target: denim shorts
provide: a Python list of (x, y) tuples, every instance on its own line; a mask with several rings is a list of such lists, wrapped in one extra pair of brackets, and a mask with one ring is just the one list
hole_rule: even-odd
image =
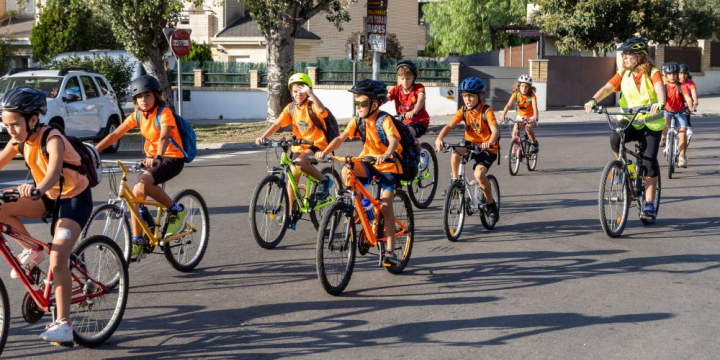
[(677, 129), (685, 127), (688, 127), (688, 120), (687, 115), (683, 112), (674, 112), (664, 111), (665, 118), (669, 120), (674, 116), (676, 120), (675, 126)]
[[(372, 174), (377, 177), (380, 188), (387, 191), (394, 193), (395, 189), (399, 187), (399, 178), (397, 174), (385, 172)], [(357, 177), (357, 180), (367, 187), (370, 183), (369, 178), (365, 177)]]

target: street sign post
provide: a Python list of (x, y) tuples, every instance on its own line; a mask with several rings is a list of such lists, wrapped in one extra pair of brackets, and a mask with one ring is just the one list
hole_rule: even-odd
[(388, 0), (368, 0), (367, 5), (366, 30), (368, 38), (368, 42), (370, 50), (373, 51), (373, 80), (379, 80), (380, 66), (380, 53), (386, 52), (387, 11), (388, 5)]
[(178, 81), (176, 107), (177, 114), (182, 116), (183, 91), (182, 88), (182, 75), (181, 58), (190, 53), (191, 44), (190, 35), (192, 31), (191, 29), (185, 29), (166, 28), (163, 31), (170, 45), (171, 50), (177, 59), (176, 70), (178, 74)]

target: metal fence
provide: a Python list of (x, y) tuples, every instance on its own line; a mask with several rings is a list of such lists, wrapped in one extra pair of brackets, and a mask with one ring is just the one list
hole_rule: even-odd
[[(338, 85), (352, 85), (352, 70), (329, 70), (317, 69), (317, 84)], [(424, 82), (441, 83), (450, 82), (450, 68), (420, 68), (418, 77), (415, 81), (420, 83)], [(380, 71), (380, 80), (390, 84), (396, 84), (397, 75), (395, 71)], [(357, 70), (357, 79), (372, 78), (372, 70)]]

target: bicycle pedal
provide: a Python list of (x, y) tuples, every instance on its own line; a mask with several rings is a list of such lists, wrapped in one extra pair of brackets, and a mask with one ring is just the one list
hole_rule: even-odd
[(74, 343), (73, 341), (65, 342), (55, 342), (53, 341), (48, 343), (52, 344), (51, 345), (59, 347), (71, 348), (74, 347)]

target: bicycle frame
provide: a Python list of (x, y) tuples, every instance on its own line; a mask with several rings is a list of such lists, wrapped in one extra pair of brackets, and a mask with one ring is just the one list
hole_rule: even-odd
[(298, 205), (297, 209), (302, 213), (308, 213), (314, 210), (320, 210), (334, 203), (335, 199), (331, 194), (324, 200), (318, 203), (312, 204), (311, 203), (309, 194), (313, 194), (319, 181), (311, 176), (303, 173), (306, 177), (306, 189), (305, 194), (301, 194), (298, 184), (291, 172), (291, 166), (294, 166), (293, 162), (287, 154), (287, 151), (283, 151), (280, 160), (280, 167), (273, 167), (267, 172), (274, 174), (280, 174), (282, 184), (286, 182), (285, 178), (288, 181), (295, 196), (296, 202)]
[[(450, 145), (450, 149), (461, 157), (461, 163), (458, 170), (458, 181), (462, 181), (464, 185), (464, 189), (467, 197), (471, 199), (471, 209), (476, 210), (481, 208), (486, 203), (480, 203), (479, 197), (481, 190), (477, 181), (473, 176), (471, 181), (465, 175), (465, 166), (469, 160), (470, 155), (473, 151), (471, 149), (467, 149), (467, 152), (464, 154), (459, 153), (454, 146)], [(473, 215), (471, 213), (467, 215)], [(484, 211), (484, 207), (482, 210)]]
[(672, 116), (670, 118), (670, 124), (666, 136), (672, 134), (673, 138), (673, 153), (675, 154), (670, 154), (668, 150), (670, 144), (666, 142), (666, 148), (665, 146), (664, 154), (670, 164), (671, 157), (676, 160), (679, 155), (679, 145), (678, 132), (676, 126), (676, 117), (679, 112), (671, 112)]
[[(510, 143), (515, 142), (519, 144), (517, 157), (521, 162), (525, 160), (527, 156), (526, 146), (529, 146), (530, 142), (529, 137), (527, 133), (527, 127), (520, 129), (518, 126), (518, 130), (512, 138)], [(507, 119), (511, 133), (515, 124), (523, 124), (532, 123), (528, 119), (520, 117), (516, 119)], [(519, 134), (520, 131), (524, 132), (522, 139)]]

